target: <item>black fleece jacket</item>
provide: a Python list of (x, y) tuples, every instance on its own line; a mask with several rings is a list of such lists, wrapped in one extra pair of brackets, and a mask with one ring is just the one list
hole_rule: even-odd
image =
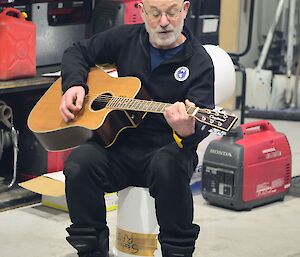
[[(62, 88), (63, 92), (75, 85), (82, 85), (88, 94), (88, 87), (86, 81), (89, 70), (97, 64), (108, 63), (116, 64), (119, 77), (128, 76), (133, 76), (137, 77), (141, 80), (142, 84), (153, 100), (162, 102), (173, 103), (177, 101), (183, 102), (186, 98), (193, 102), (199, 107), (214, 108), (214, 72), (212, 60), (198, 40), (185, 28), (183, 32), (187, 39), (182, 49), (170, 59), (163, 62), (151, 72), (150, 50), (150, 46), (148, 34), (143, 23), (134, 25), (122, 25), (97, 34), (89, 39), (75, 43), (64, 52), (62, 63)], [(134, 131), (131, 129), (124, 130), (118, 140), (125, 141), (133, 137), (158, 146), (164, 145), (173, 141), (172, 130), (165, 120), (162, 114), (147, 114), (143, 122)], [(207, 136), (209, 127), (203, 127), (201, 123), (196, 122), (196, 130), (195, 134), (182, 140), (183, 149), (196, 148), (197, 144)], [(183, 81), (175, 78), (176, 69), (184, 67), (188, 74)]]

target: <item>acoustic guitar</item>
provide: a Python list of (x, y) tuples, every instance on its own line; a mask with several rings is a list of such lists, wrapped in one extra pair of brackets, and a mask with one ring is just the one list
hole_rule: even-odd
[[(88, 75), (87, 83), (89, 86), (89, 92), (85, 97), (82, 110), (76, 115), (75, 119), (67, 123), (62, 119), (59, 109), (62, 96), (61, 82), (61, 78), (55, 81), (37, 103), (32, 110), (28, 118), (28, 126), (45, 148), (50, 151), (59, 151), (75, 147), (79, 145), (91, 137), (94, 132), (105, 147), (111, 146), (116, 140), (118, 136), (124, 129), (137, 127), (143, 119), (147, 113), (163, 113), (166, 107), (170, 106), (170, 103), (151, 101), (149, 97), (141, 85), (141, 81), (135, 77), (127, 77), (113, 78), (105, 72), (100, 69), (94, 69)], [(187, 108), (187, 113), (198, 121), (202, 123), (224, 132), (228, 132), (237, 120), (236, 115), (230, 115), (223, 111), (194, 107)]]

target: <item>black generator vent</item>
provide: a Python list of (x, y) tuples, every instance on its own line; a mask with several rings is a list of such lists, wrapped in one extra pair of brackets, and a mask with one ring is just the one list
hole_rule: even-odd
[(286, 174), (284, 184), (288, 184), (289, 182), (290, 180), (291, 182), (291, 163), (287, 163), (286, 166)]

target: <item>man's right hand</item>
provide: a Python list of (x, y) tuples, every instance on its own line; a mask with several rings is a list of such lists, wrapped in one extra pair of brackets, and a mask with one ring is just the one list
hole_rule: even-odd
[(83, 104), (85, 93), (85, 89), (81, 86), (73, 86), (66, 91), (62, 97), (60, 108), (61, 115), (65, 122), (67, 122), (73, 120), (78, 112), (81, 110)]

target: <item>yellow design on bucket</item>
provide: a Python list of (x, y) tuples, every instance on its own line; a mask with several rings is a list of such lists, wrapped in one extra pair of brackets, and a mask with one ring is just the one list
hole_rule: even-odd
[(155, 234), (144, 234), (131, 232), (117, 228), (117, 237), (116, 248), (121, 252), (123, 252), (127, 254), (142, 256), (154, 256), (154, 252), (157, 248), (157, 235)]

